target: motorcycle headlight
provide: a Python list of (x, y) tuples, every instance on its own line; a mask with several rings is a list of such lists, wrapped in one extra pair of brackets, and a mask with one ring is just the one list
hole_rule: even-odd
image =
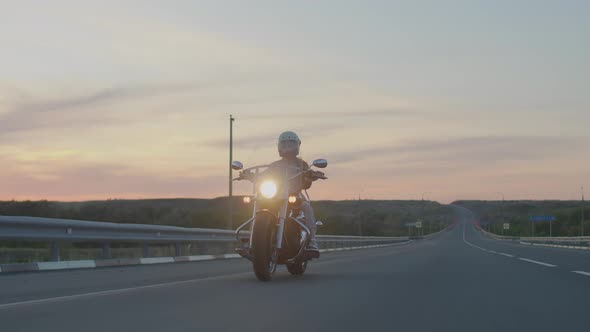
[(260, 192), (264, 197), (269, 199), (274, 197), (276, 195), (277, 191), (277, 186), (274, 182), (270, 181), (264, 181), (260, 186)]

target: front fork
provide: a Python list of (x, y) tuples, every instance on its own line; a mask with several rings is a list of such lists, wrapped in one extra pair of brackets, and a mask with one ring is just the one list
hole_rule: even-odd
[[(284, 228), (288, 207), (288, 203), (283, 203), (279, 210), (278, 223), (278, 227), (276, 235), (276, 250), (282, 248), (282, 244)], [(247, 225), (251, 223), (250, 229), (252, 230), (256, 221), (256, 212), (254, 217), (244, 223), (240, 226), (238, 228), (235, 233), (238, 241), (241, 241), (239, 235), (239, 234)], [(249, 247), (251, 247), (253, 233), (250, 231)]]
[(288, 205), (286, 202), (281, 205), (279, 212), (278, 227), (276, 237), (277, 235), (276, 242), (276, 250), (280, 250), (282, 248), (283, 236), (284, 228), (287, 215)]
[[(283, 244), (283, 234), (287, 216), (288, 206), (287, 201), (281, 205), (279, 212), (276, 237), (275, 255), (277, 255)], [(301, 248), (297, 256), (290, 260), (293, 260), (301, 257), (311, 235), (310, 229), (297, 218), (290, 216), (290, 218), (296, 222), (302, 229), (305, 234), (304, 240), (304, 244)], [(256, 222), (256, 211), (253, 217), (238, 227), (235, 233), (238, 241), (242, 244), (242, 239), (240, 236), (240, 232), (244, 230), (249, 224), (251, 231), (254, 227), (254, 223)], [(253, 232), (250, 232), (250, 235), (247, 248), (242, 247), (236, 249), (240, 255), (251, 260), (249, 252), (251, 248)]]

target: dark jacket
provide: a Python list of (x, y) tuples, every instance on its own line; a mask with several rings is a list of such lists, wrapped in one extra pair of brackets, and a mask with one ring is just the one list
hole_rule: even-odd
[[(285, 173), (284, 173), (287, 168), (287, 176), (291, 177), (302, 171), (306, 171), (310, 169), (309, 165), (303, 160), (299, 158), (293, 160), (289, 160), (285, 158), (283, 158), (270, 164), (269, 168), (265, 171), (265, 175), (267, 174), (271, 174), (277, 177), (277, 179), (282, 179)], [(304, 189), (309, 189), (312, 183), (311, 179), (307, 177), (298, 176), (289, 182), (289, 191), (294, 194), (299, 192)]]

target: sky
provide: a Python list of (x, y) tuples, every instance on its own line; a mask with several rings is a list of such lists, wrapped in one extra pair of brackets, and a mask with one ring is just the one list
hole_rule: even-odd
[[(17, 199), (79, 200), (116, 198), (215, 197), (227, 195), (229, 115), (234, 115), (234, 158), (249, 166), (277, 160), (276, 138), (283, 130), (295, 130), (302, 138), (301, 155), (304, 159), (327, 158), (329, 181), (317, 182), (309, 192), (314, 199), (421, 199), (449, 202), (464, 199), (518, 199), (579, 199), (581, 185), (590, 185), (590, 1), (101, 1), (0, 1), (0, 200)], [(249, 194), (249, 184), (236, 183), (234, 193)]]

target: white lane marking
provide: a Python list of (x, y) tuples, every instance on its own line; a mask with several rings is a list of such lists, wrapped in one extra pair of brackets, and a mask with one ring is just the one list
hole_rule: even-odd
[[(463, 241), (467, 244), (473, 247), (477, 248), (481, 250), (498, 254), (508, 257), (513, 258), (514, 256), (509, 254), (488, 250), (484, 248), (472, 244), (466, 240), (465, 235), (465, 223), (463, 223)], [(551, 264), (543, 262), (533, 260), (525, 258), (517, 258), (520, 260), (540, 265), (548, 267), (556, 267), (556, 265)], [(590, 272), (578, 271), (572, 271), (572, 272), (588, 276), (590, 276)], [(522, 242), (521, 240), (520, 244), (531, 245), (537, 245), (532, 243)]]
[[(124, 293), (138, 290), (162, 287), (190, 283), (196, 283), (205, 281), (218, 280), (244, 275), (252, 275), (251, 271), (244, 272), (218, 276), (213, 277), (197, 278), (166, 283), (153, 284), (141, 286), (118, 289), (85, 293), (49, 298), (31, 300), (11, 303), (0, 304), (0, 310), (10, 308), (26, 305), (30, 305), (48, 303), (72, 300), (89, 297)], [(394, 246), (414, 242), (411, 240), (406, 242), (374, 246), (377, 247)], [(324, 262), (320, 261), (315, 263), (317, 265), (322, 265), (334, 262), (341, 262), (339, 261), (326, 261)], [(279, 267), (280, 271), (284, 271), (286, 269)], [(337, 248), (342, 250), (346, 250), (349, 248)]]
[(514, 256), (509, 254), (498, 252), (491, 250), (486, 249), (473, 244), (466, 240), (465, 235), (465, 223), (463, 223), (463, 241), (467, 244), (471, 246), (486, 252), (488, 252), (505, 256), (506, 257), (513, 258)]
[(36, 304), (53, 302), (64, 301), (88, 297), (123, 293), (138, 290), (161, 287), (189, 283), (215, 280), (228, 278), (247, 274), (252, 275), (252, 271), (213, 277), (200, 278), (164, 283), (155, 284), (133, 287), (110, 290), (93, 292), (64, 296), (24, 301), (2, 304), (0, 304), (0, 310), (13, 307), (32, 304)]
[(519, 260), (526, 261), (532, 263), (549, 267), (556, 267), (556, 265), (551, 264), (542, 262), (529, 259), (523, 258), (518, 258)]
[(467, 244), (471, 246), (484, 251), (488, 252), (490, 251), (486, 249), (473, 244), (467, 241), (465, 235), (465, 223), (463, 223), (463, 241)]

